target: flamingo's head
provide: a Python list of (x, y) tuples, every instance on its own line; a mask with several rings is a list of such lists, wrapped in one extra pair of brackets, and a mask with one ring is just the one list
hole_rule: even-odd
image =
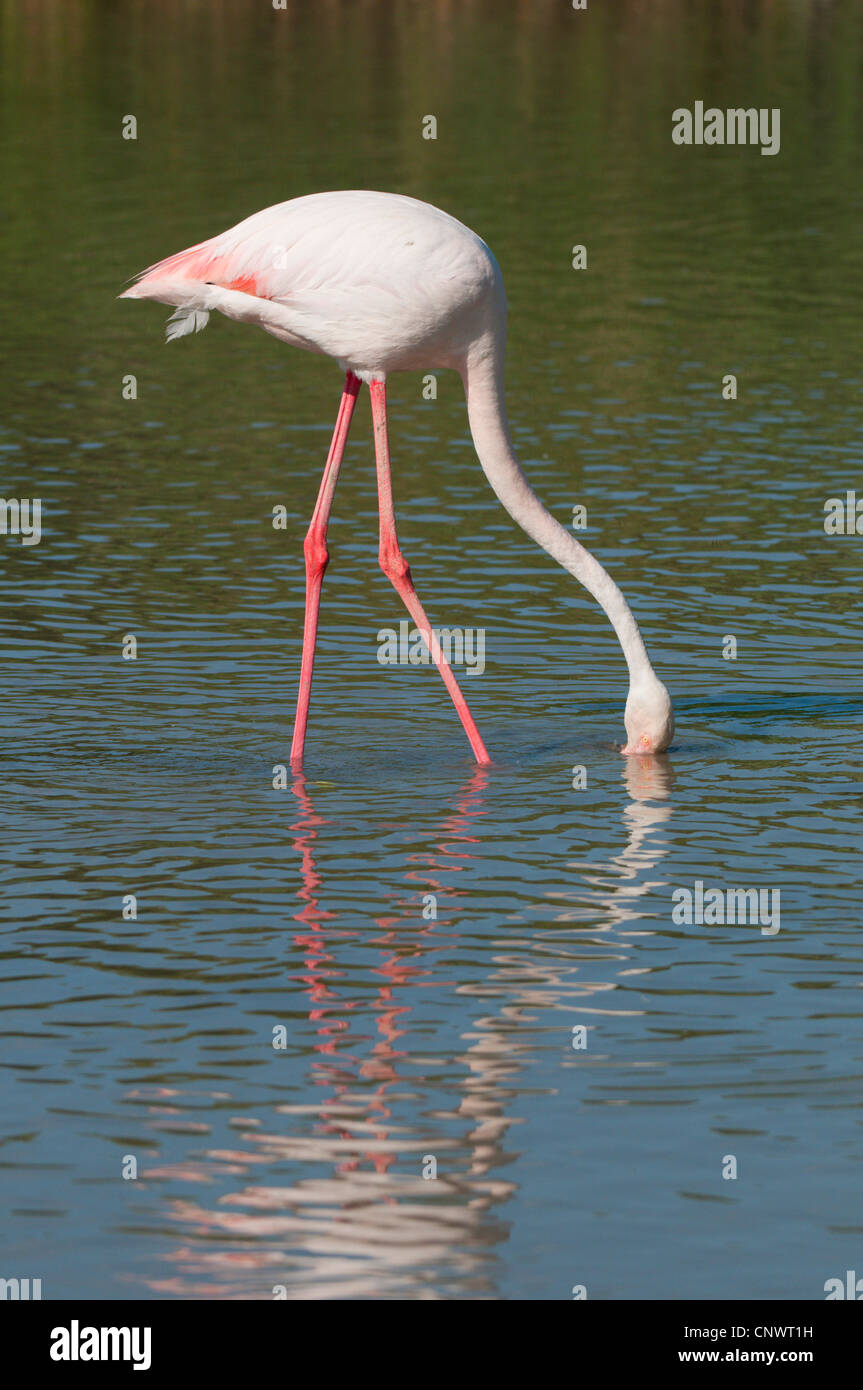
[(674, 733), (674, 718), (671, 700), (665, 685), (652, 672), (631, 685), (626, 705), (624, 719), (628, 741), (621, 751), (627, 755), (645, 755), (662, 753), (669, 747)]

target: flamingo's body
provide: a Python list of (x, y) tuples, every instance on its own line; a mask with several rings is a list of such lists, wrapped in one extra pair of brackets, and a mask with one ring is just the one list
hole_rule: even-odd
[(473, 439), (482, 465), (501, 502), (519, 524), (595, 596), (617, 632), (631, 675), (625, 716), (628, 753), (662, 752), (672, 740), (673, 718), (668, 692), (654, 674), (634, 619), (618, 587), (596, 560), (547, 512), (532, 491), (513, 453), (504, 407), (503, 369), (507, 305), (499, 266), (485, 243), (465, 226), (437, 208), (404, 196), (366, 191), (345, 191), (308, 195), (259, 212), (223, 234), (162, 261), (145, 272), (123, 297), (154, 299), (177, 308), (168, 325), (169, 339), (204, 327), (210, 310), (259, 326), (287, 343), (335, 358), (348, 374), (334, 435), (306, 545), (307, 601), (299, 700), (291, 761), (302, 760), (323, 572), (327, 562), (327, 523), (352, 412), (361, 381), (369, 383), (372, 398), (381, 518), (379, 559), (425, 638), (453, 698), (478, 762), (490, 761), (479, 733), (419, 603), (396, 536), (387, 441), (385, 382), (390, 371), (453, 368), (463, 376)]

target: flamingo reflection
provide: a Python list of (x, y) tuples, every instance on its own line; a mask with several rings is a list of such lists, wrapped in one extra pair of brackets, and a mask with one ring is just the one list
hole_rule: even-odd
[[(169, 1214), (187, 1232), (187, 1241), (168, 1256), (178, 1273), (150, 1284), (157, 1293), (196, 1297), (255, 1298), (312, 1299), (496, 1297), (494, 1247), (509, 1236), (501, 1209), (517, 1188), (500, 1174), (517, 1156), (506, 1144), (521, 1091), (519, 1076), (536, 1052), (535, 1022), (555, 1009), (577, 1018), (597, 989), (610, 989), (632, 960), (624, 941), (601, 958), (621, 963), (606, 970), (607, 983), (579, 979), (583, 957), (560, 941), (560, 926), (553, 926), (556, 951), (536, 951), (545, 934), (508, 925), (489, 969), (448, 979), (446, 962), (469, 953), (470, 941), (455, 928), (465, 891), (458, 879), (483, 856), (489, 771), (477, 766), (425, 849), (406, 852), (401, 890), (374, 920), (373, 934), (347, 926), (322, 904), (323, 876), (318, 863), (329, 823), (316, 805), (314, 789), (299, 772), (292, 787), (298, 811), (291, 829), (300, 870), (293, 944), (302, 955), (298, 974), (313, 1032), (309, 1080), (323, 1094), (314, 1104), (275, 1104), (271, 1121), (237, 1121), (241, 1141), (235, 1148), (209, 1150), (199, 1177), (230, 1176), (235, 1185), (215, 1203), (172, 1201)], [(542, 894), (566, 905), (554, 922), (580, 921), (589, 911), (599, 932), (631, 924), (640, 916), (639, 900), (654, 885), (653, 869), (664, 853), (672, 775), (666, 758), (628, 759), (622, 769), (630, 799), (623, 811), (625, 846), (604, 863), (571, 861), (560, 867), (579, 884)], [(436, 1004), (449, 995), (469, 995), (488, 1006), (446, 1054), (423, 1053), (422, 990), (433, 989)], [(416, 1102), (443, 1079), (459, 1100), (443, 1110), (417, 1110)], [(350, 967), (350, 950), (358, 943), (381, 954), (375, 969)], [(144, 1176), (190, 1177), (167, 1167)], [(434, 1181), (422, 1177), (432, 1157), (438, 1165)], [(362, 990), (376, 976), (372, 1002)], [(362, 1033), (372, 1012), (375, 1032)], [(434, 898), (441, 910), (423, 915)], [(287, 1164), (297, 1176), (281, 1177)]]

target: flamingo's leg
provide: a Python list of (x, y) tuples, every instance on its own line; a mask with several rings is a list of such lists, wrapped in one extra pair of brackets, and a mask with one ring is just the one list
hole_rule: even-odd
[(312, 680), (322, 581), (329, 557), (326, 541), (328, 521), (351, 420), (361, 382), (352, 372), (348, 371), (330, 447), (315, 508), (304, 543), (306, 578), (306, 600), (302, 658), (298, 699), (290, 758), (292, 765), (302, 764)]
[(394, 512), (386, 413), (386, 389), (384, 381), (372, 381), (370, 385), (377, 469), (380, 522), (379, 557), (380, 566), (392, 583), (425, 641), (454, 703), (478, 763), (488, 765), (491, 761), (473, 718), (415, 591), (409, 566), (399, 547)]

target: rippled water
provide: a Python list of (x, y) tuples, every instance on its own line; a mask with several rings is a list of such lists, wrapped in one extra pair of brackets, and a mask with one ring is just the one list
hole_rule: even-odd
[[(42, 542), (3, 538), (4, 751), (0, 1190), (5, 1201), (1, 1277), (42, 1277), (44, 1297), (295, 1298), (568, 1299), (579, 1284), (590, 1298), (821, 1298), (825, 1280), (860, 1266), (863, 1042), (860, 852), (862, 538), (825, 536), (822, 505), (861, 479), (859, 9), (846, 6), (626, 5), (574, 15), (564, 4), (299, 4), (280, 15), (247, 3), (66, 4), (3, 7), (6, 47), (2, 495), (43, 497)], [(404, 616), (376, 564), (376, 504), (368, 403), (362, 398), (336, 499), (305, 775), (274, 789), (273, 768), (288, 758), (303, 612), (302, 546), (341, 386), (337, 368), (220, 318), (195, 340), (162, 346), (163, 311), (112, 298), (140, 267), (281, 198), (339, 185), (383, 187), (438, 202), (479, 230), (501, 260), (510, 298), (510, 406), (515, 442), (536, 489), (561, 521), (587, 506), (586, 540), (622, 583), (677, 705), (679, 730), (669, 757), (621, 760), (625, 667), (603, 615), (497, 507), (471, 449), (459, 381), (444, 373), (433, 403), (416, 375), (391, 381), (392, 448), (402, 543), (433, 621), (486, 629), (487, 669), (463, 683), (495, 764), (478, 771), (436, 673), (378, 665), (376, 633)], [(673, 147), (670, 110), (697, 100), (782, 107), (781, 154)], [(674, 923), (672, 891), (705, 887), (779, 889), (782, 929)], [(570, 268), (573, 244), (588, 246), (588, 271)], [(124, 114), (137, 114), (138, 141), (120, 139)], [(427, 112), (438, 115), (437, 142), (419, 134)], [(738, 375), (738, 400), (721, 399), (725, 374)], [(124, 634), (137, 635), (138, 660), (121, 659)], [(271, 528), (276, 504), (288, 508), (287, 532)]]

